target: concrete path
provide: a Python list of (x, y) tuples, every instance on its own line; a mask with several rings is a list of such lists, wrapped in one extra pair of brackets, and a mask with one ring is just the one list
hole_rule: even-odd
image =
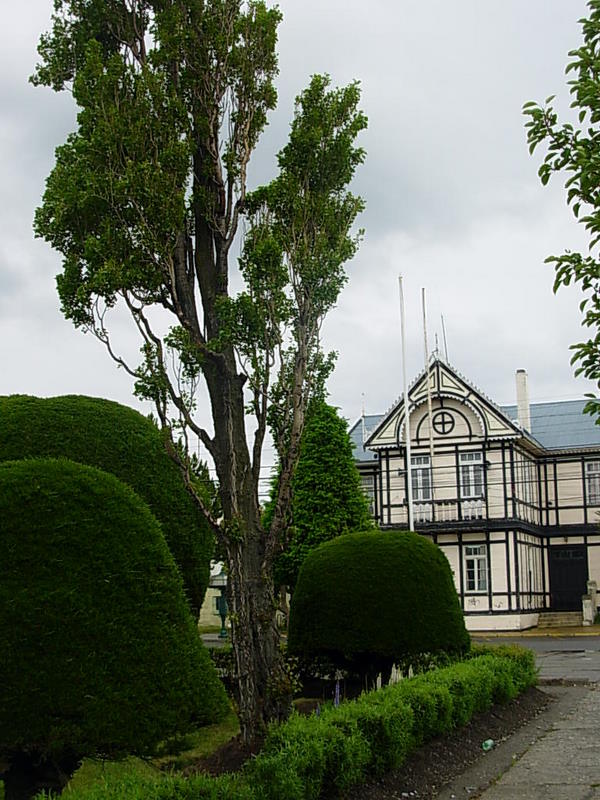
[(600, 800), (600, 755), (598, 747), (598, 725), (600, 718), (600, 688), (591, 686), (545, 733), (539, 736), (520, 758), (489, 788), (476, 796), (484, 800)]
[[(600, 640), (595, 631), (592, 639), (587, 631), (583, 635), (570, 631), (549, 639), (532, 633), (527, 636), (510, 636), (511, 641), (534, 650), (540, 673), (540, 688), (552, 696), (554, 700), (547, 710), (495, 747), (442, 791), (437, 800), (463, 800), (477, 798), (484, 800), (600, 800), (600, 745), (598, 739), (600, 728)], [(493, 637), (498, 644), (505, 636)]]

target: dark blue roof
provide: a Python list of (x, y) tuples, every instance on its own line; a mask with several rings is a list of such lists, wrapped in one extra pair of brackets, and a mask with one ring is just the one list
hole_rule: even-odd
[[(530, 432), (535, 439), (547, 449), (568, 449), (600, 446), (600, 425), (595, 424), (595, 418), (582, 412), (587, 400), (572, 400), (530, 404), (531, 428)], [(512, 420), (517, 420), (517, 405), (501, 406), (502, 411)]]
[[(600, 447), (600, 426), (595, 423), (595, 418), (582, 412), (587, 400), (573, 400), (530, 404), (531, 428), (530, 434), (546, 449), (575, 449), (591, 447)], [(355, 457), (357, 461), (364, 462), (375, 461), (374, 451), (364, 450), (363, 443), (383, 419), (385, 414), (364, 416), (364, 440), (363, 436), (363, 421), (361, 417), (348, 432), (355, 447)], [(517, 420), (517, 405), (499, 406), (502, 412), (512, 421)]]
[(382, 413), (377, 415), (366, 415), (358, 419), (350, 429), (349, 434), (351, 440), (354, 446), (354, 455), (356, 460), (360, 462), (375, 461), (375, 453), (370, 450), (365, 450), (363, 446), (363, 441), (366, 441), (370, 435), (384, 418)]

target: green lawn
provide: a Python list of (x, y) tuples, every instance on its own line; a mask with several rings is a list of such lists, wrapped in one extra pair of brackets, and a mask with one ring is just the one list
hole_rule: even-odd
[(131, 757), (118, 761), (106, 761), (91, 759), (85, 759), (82, 765), (72, 778), (63, 794), (68, 795), (70, 791), (89, 789), (95, 784), (115, 785), (129, 777), (148, 777), (175, 772), (184, 768), (200, 758), (207, 756), (239, 733), (238, 718), (232, 709), (226, 718), (220, 723), (203, 727), (184, 736), (171, 739), (161, 745), (157, 757), (147, 760)]

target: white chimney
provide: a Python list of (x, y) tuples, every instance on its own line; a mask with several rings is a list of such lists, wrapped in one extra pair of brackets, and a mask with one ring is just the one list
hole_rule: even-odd
[(523, 369), (516, 370), (517, 417), (518, 421), (522, 428), (531, 431), (531, 422), (529, 401), (527, 371)]

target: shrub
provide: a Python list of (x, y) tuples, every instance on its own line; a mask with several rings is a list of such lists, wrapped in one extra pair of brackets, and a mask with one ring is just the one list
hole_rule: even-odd
[(397, 705), (404, 709), (407, 705), (412, 711), (412, 726), (410, 739), (412, 746), (419, 746), (430, 738), (440, 735), (451, 728), (453, 702), (449, 687), (432, 683), (430, 675), (421, 675), (408, 680), (404, 680), (399, 683), (368, 695), (369, 702), (376, 704), (382, 703), (388, 710)]
[(122, 800), (211, 800), (309, 800), (336, 796), (367, 777), (401, 765), (412, 750), (432, 737), (445, 734), (453, 728), (458, 717), (467, 718), (465, 711), (483, 710), (491, 705), (496, 694), (502, 695), (508, 681), (513, 693), (516, 686), (527, 682), (528, 659), (514, 652), (509, 655), (488, 654), (405, 680), (381, 690), (364, 694), (354, 701), (324, 708), (319, 716), (301, 717), (293, 714), (286, 722), (269, 728), (262, 752), (248, 763), (239, 775), (216, 779), (200, 776), (189, 781), (167, 778), (146, 792), (139, 782), (136, 790), (111, 794), (70, 794), (71, 800), (97, 800), (109, 796), (117, 796)]
[(516, 645), (487, 645), (473, 644), (469, 656), (477, 658), (484, 655), (500, 657), (508, 670), (518, 692), (521, 692), (537, 683), (538, 670), (536, 666), (534, 653), (530, 650)]
[(352, 714), (346, 717), (348, 704), (344, 704), (332, 714), (324, 711), (321, 717), (304, 717), (294, 714), (285, 723), (270, 727), (261, 755), (249, 765), (247, 772), (253, 784), (265, 784), (264, 795), (269, 800), (278, 800), (282, 797), (293, 799), (297, 797), (308, 800), (333, 793), (338, 793), (365, 778), (371, 758), (371, 748), (366, 738), (360, 731)]
[[(277, 584), (286, 584), (292, 591), (296, 583), (298, 572), (308, 553), (322, 543), (349, 532), (374, 529), (368, 503), (361, 486), (361, 481), (353, 453), (353, 445), (347, 430), (347, 423), (339, 414), (337, 409), (318, 399), (313, 399), (308, 407), (301, 441), (299, 458), (292, 481), (292, 501), (289, 536), (285, 549), (275, 561), (275, 579)], [(272, 482), (271, 495), (265, 509), (264, 524), (270, 526), (278, 490), (278, 478)]]
[[(239, 775), (224, 775), (217, 778), (201, 775), (185, 778), (160, 774), (153, 776), (143, 776), (132, 774), (126, 774), (118, 777), (108, 776), (90, 786), (84, 788), (68, 789), (64, 796), (70, 800), (106, 800), (111, 797), (120, 800), (262, 800), (261, 796), (254, 791)], [(36, 796), (36, 800), (49, 799), (55, 795), (43, 793)]]
[(151, 421), (133, 409), (108, 400), (82, 396), (67, 396), (48, 398), (15, 395), (0, 398), (0, 460), (15, 460), (34, 457), (63, 457), (110, 472), (134, 489), (147, 503), (162, 526), (167, 543), (180, 570), (192, 609), (197, 614), (203, 601), (209, 578), (209, 564), (214, 548), (213, 536), (185, 488), (177, 467), (167, 453), (161, 433)]
[(110, 755), (150, 753), (160, 739), (221, 717), (226, 709), (225, 693), (199, 637), (184, 596), (181, 579), (157, 522), (138, 495), (111, 474), (65, 460), (33, 459), (0, 464), (0, 560), (4, 567), (0, 584), (0, 641), (4, 642), (0, 670), (3, 702), (0, 706), (0, 755), (21, 763), (24, 755), (58, 763), (65, 772), (74, 768), (83, 755)]
[[(368, 744), (370, 751), (368, 765), (370, 773), (380, 775), (401, 765), (411, 749), (411, 730), (413, 722), (413, 712), (407, 704), (394, 702), (394, 698), (388, 695), (381, 698), (380, 702), (374, 703), (364, 697), (358, 700), (342, 704), (337, 708), (331, 709), (326, 716), (327, 721), (351, 734), (354, 729), (358, 730)], [(356, 782), (360, 776), (352, 776), (352, 782)]]
[(462, 653), (468, 648), (469, 640), (447, 559), (439, 548), (421, 536), (408, 532), (371, 532), (346, 535), (325, 543), (309, 554), (300, 572), (291, 603), (288, 647), (290, 652), (305, 658), (327, 657), (340, 667), (372, 672), (389, 670), (392, 664), (418, 658), (423, 653)]

